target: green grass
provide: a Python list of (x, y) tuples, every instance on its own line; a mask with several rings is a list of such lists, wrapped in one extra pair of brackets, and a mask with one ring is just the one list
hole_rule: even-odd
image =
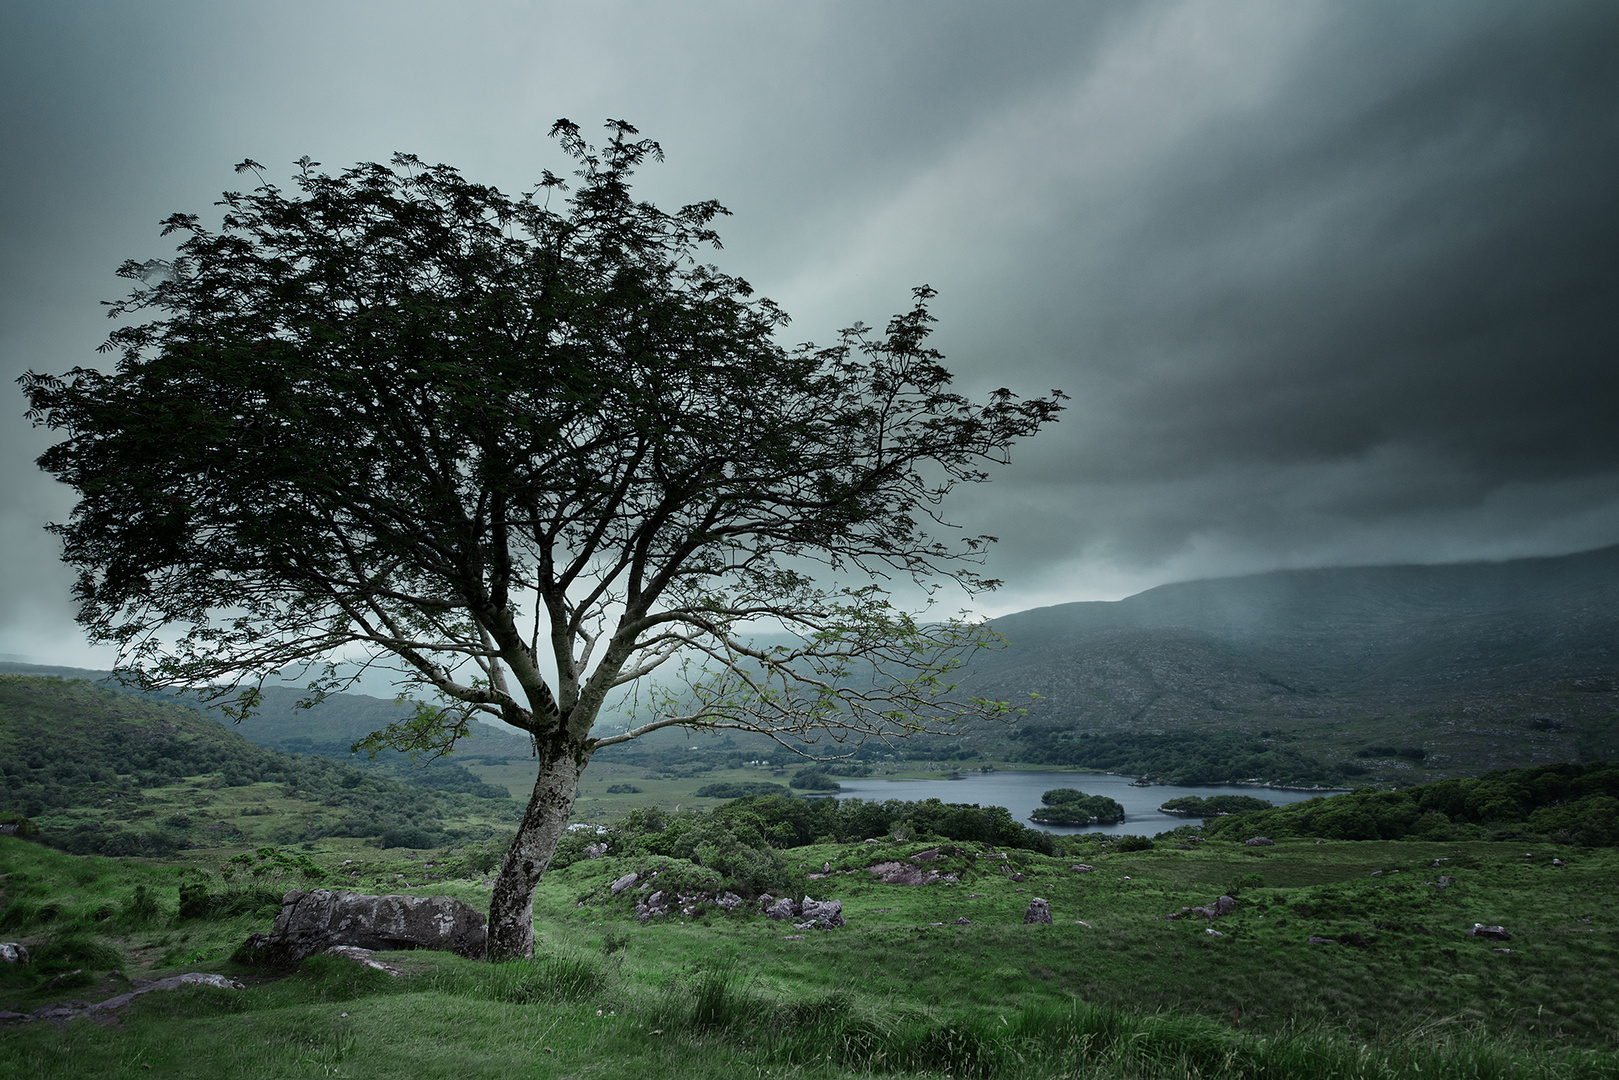
[[(1619, 924), (1604, 900), (1619, 871), (1619, 853), (1520, 845), (1288, 841), (1262, 851), (1216, 842), (1127, 853), (1081, 850), (1062, 859), (1009, 852), (1020, 883), (966, 844), (946, 861), (965, 874), (960, 884), (884, 886), (862, 868), (929, 847), (918, 842), (814, 846), (787, 853), (807, 874), (831, 862), (834, 873), (802, 886), (811, 896), (842, 899), (849, 927), (825, 934), (720, 911), (637, 924), (605, 889), (634, 859), (589, 859), (546, 876), (537, 899), (537, 959), (493, 966), (428, 952), (390, 955), (408, 974), (398, 979), (327, 957), (306, 962), (297, 974), (232, 992), (198, 989), (142, 996), (110, 1027), (88, 1021), (0, 1028), (0, 1074), (73, 1078), (153, 1071), (175, 1076), (668, 1077), (804, 1076), (1183, 1077), (1575, 1077), (1619, 1075)], [(269, 923), (273, 904), (194, 921), (177, 918), (179, 885), (204, 880), (217, 892), (228, 886), (190, 862), (79, 858), (0, 838), (0, 938), (28, 943), (37, 965), (3, 973), (0, 1007), (25, 1010), (64, 999), (99, 1000), (129, 987), (109, 970), (140, 977), (193, 969), (255, 974), (229, 963), (230, 948)], [(1239, 909), (1214, 923), (1161, 918), (1239, 884)], [(382, 892), (421, 861), (376, 859), (350, 884)], [(481, 880), (461, 878), (420, 890), (486, 903)], [(1508, 926), (1511, 954), (1464, 933), (1475, 921)], [(1023, 909), (1035, 894), (1051, 901), (1054, 925), (1023, 926)], [(1369, 947), (1305, 944), (1306, 937), (1362, 935)], [(43, 990), (46, 975), (82, 968), (79, 985)], [(1443, 891), (1426, 884), (1442, 873), (1457, 880)], [(315, 852), (314, 861), (334, 864), (340, 852)], [(1081, 857), (1095, 872), (1069, 870)]]

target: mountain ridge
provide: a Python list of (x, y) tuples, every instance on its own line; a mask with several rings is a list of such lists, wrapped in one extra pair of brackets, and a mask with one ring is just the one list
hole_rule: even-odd
[[(1260, 741), (1292, 740), (1335, 767), (1352, 766), (1374, 780), (1412, 783), (1414, 768), (1450, 774), (1612, 756), (1619, 747), (1619, 678), (1619, 544), (1572, 555), (1471, 563), (1288, 570), (1163, 585), (1118, 601), (1064, 604), (1013, 613), (989, 622), (1008, 644), (971, 662), (965, 682), (973, 694), (1027, 704), (1027, 716), (1012, 735), (975, 731), (979, 752), (992, 756), (1045, 741), (1047, 761), (1064, 734), (1120, 733), (1135, 736), (1193, 731), (1240, 732)], [(1392, 745), (1426, 755), (1379, 758), (1365, 751)]]

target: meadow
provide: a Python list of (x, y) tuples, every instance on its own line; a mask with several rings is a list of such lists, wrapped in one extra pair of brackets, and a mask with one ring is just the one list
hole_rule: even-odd
[[(1077, 837), (1055, 855), (926, 837), (812, 845), (785, 850), (796, 892), (841, 901), (849, 926), (822, 932), (715, 907), (640, 922), (607, 885), (626, 872), (691, 873), (686, 860), (651, 854), (627, 830), (605, 858), (580, 858), (546, 876), (535, 909), (540, 948), (535, 961), (493, 965), (426, 951), (381, 955), (406, 973), (395, 978), (336, 958), (316, 957), (291, 974), (236, 966), (229, 957), (248, 932), (267, 930), (283, 888), (320, 883), (376, 892), (448, 893), (480, 907), (487, 900), (491, 850), (365, 853), (313, 844), (311, 851), (193, 851), (172, 860), (72, 856), (0, 837), (1, 937), (29, 944), (34, 964), (5, 972), (0, 1007), (19, 1012), (66, 1000), (102, 1001), (139, 980), (184, 970), (224, 972), (248, 983), (242, 991), (197, 988), (143, 995), (113, 1018), (0, 1027), (0, 1073), (44, 1077), (125, 1075), (146, 1066), (172, 1076), (671, 1077), (803, 1076), (1181, 1077), (1619, 1076), (1619, 955), (1605, 891), (1619, 871), (1614, 850), (1525, 843), (1283, 840), (1270, 847), (1163, 837), (1144, 851)], [(919, 887), (882, 884), (866, 867), (931, 851), (960, 880)], [(1220, 919), (1162, 917), (1231, 894), (1238, 908)], [(1022, 923), (1031, 897), (1050, 901), (1052, 925)], [(1508, 927), (1509, 943), (1466, 936), (1475, 921)]]

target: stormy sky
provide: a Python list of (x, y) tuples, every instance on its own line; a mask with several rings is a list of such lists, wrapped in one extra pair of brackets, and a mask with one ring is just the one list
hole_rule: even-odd
[(282, 180), (305, 153), (333, 169), (409, 151), (515, 193), (568, 162), (544, 135), (554, 119), (625, 118), (665, 146), (668, 161), (641, 174), (640, 193), (669, 206), (715, 197), (733, 210), (717, 260), (793, 314), (789, 340), (827, 340), (856, 319), (880, 325), (923, 282), (939, 289), (937, 340), (964, 390), (1066, 391), (1071, 409), (989, 483), (958, 498), (954, 515), (967, 529), (1001, 536), (989, 569), (1007, 585), (979, 605), (991, 614), (1074, 599), (1113, 599), (1162, 582), (1275, 568), (1556, 554), (1619, 542), (1619, 11), (1613, 3), (944, 3), (297, 3), (16, 3), (0, 5), (0, 653), (71, 665), (107, 662), (79, 638), (47, 521), (66, 517), (74, 498), (31, 464), (50, 436), (28, 427), (16, 375), (93, 363), (108, 326), (97, 302), (122, 295), (117, 264), (170, 252), (156, 224), (176, 209), (208, 214), (246, 156)]

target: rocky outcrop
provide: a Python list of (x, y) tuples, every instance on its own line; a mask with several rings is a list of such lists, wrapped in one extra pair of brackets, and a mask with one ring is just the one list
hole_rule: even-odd
[(1023, 922), (1027, 924), (1052, 924), (1052, 918), (1048, 901), (1042, 898), (1033, 897), (1026, 910)]
[[(743, 898), (731, 892), (682, 894), (667, 890), (656, 890), (636, 901), (636, 918), (641, 922), (678, 913), (687, 917), (700, 917), (710, 905), (717, 906), (729, 913), (735, 910), (745, 902)], [(618, 882), (614, 882), (613, 892), (619, 892)]]
[(1274, 841), (1264, 836), (1255, 836), (1244, 841), (1244, 845), (1253, 847), (1274, 846)]
[(10, 963), (26, 964), (30, 961), (27, 949), (19, 943), (0, 943), (0, 963)]
[(774, 899), (766, 895), (760, 901), (770, 901), (764, 912), (767, 918), (778, 921), (791, 921), (798, 930), (814, 928), (829, 930), (847, 925), (842, 913), (841, 900), (817, 901), (807, 896), (798, 902), (788, 898)]
[[(945, 853), (937, 847), (910, 856), (907, 861), (887, 861), (874, 864), (866, 869), (884, 883), (911, 886), (928, 885), (941, 882), (954, 882), (959, 880), (959, 875), (926, 868), (926, 864), (934, 863), (945, 857)], [(980, 854), (978, 858), (1005, 858), (1004, 854), (987, 856)]]
[(281, 966), (293, 965), (306, 957), (340, 945), (378, 951), (423, 948), (451, 952), (470, 957), (482, 956), (486, 939), (485, 915), (448, 896), (416, 897), (392, 895), (379, 896), (319, 889), (310, 891), (293, 890), (286, 893), (270, 935), (252, 934), (236, 955), (241, 962)]
[(1201, 917), (1212, 920), (1228, 914), (1237, 907), (1236, 899), (1228, 895), (1223, 895), (1209, 905), (1192, 907), (1184, 907), (1178, 912), (1167, 915), (1162, 918), (1169, 920), (1191, 917)]
[(396, 977), (403, 975), (403, 970), (375, 959), (373, 951), (352, 946), (332, 946), (325, 950), (325, 954), (347, 959), (373, 970), (381, 971), (391, 976)]
[(805, 895), (799, 906), (799, 914), (805, 921), (795, 923), (795, 928), (801, 929), (816, 928), (827, 930), (845, 926), (846, 922), (841, 913), (842, 909), (841, 900), (816, 901)]
[(952, 873), (942, 873), (933, 869), (897, 861), (877, 863), (867, 870), (884, 883), (911, 886), (919, 886), (945, 882), (954, 882), (959, 880), (959, 875)]

